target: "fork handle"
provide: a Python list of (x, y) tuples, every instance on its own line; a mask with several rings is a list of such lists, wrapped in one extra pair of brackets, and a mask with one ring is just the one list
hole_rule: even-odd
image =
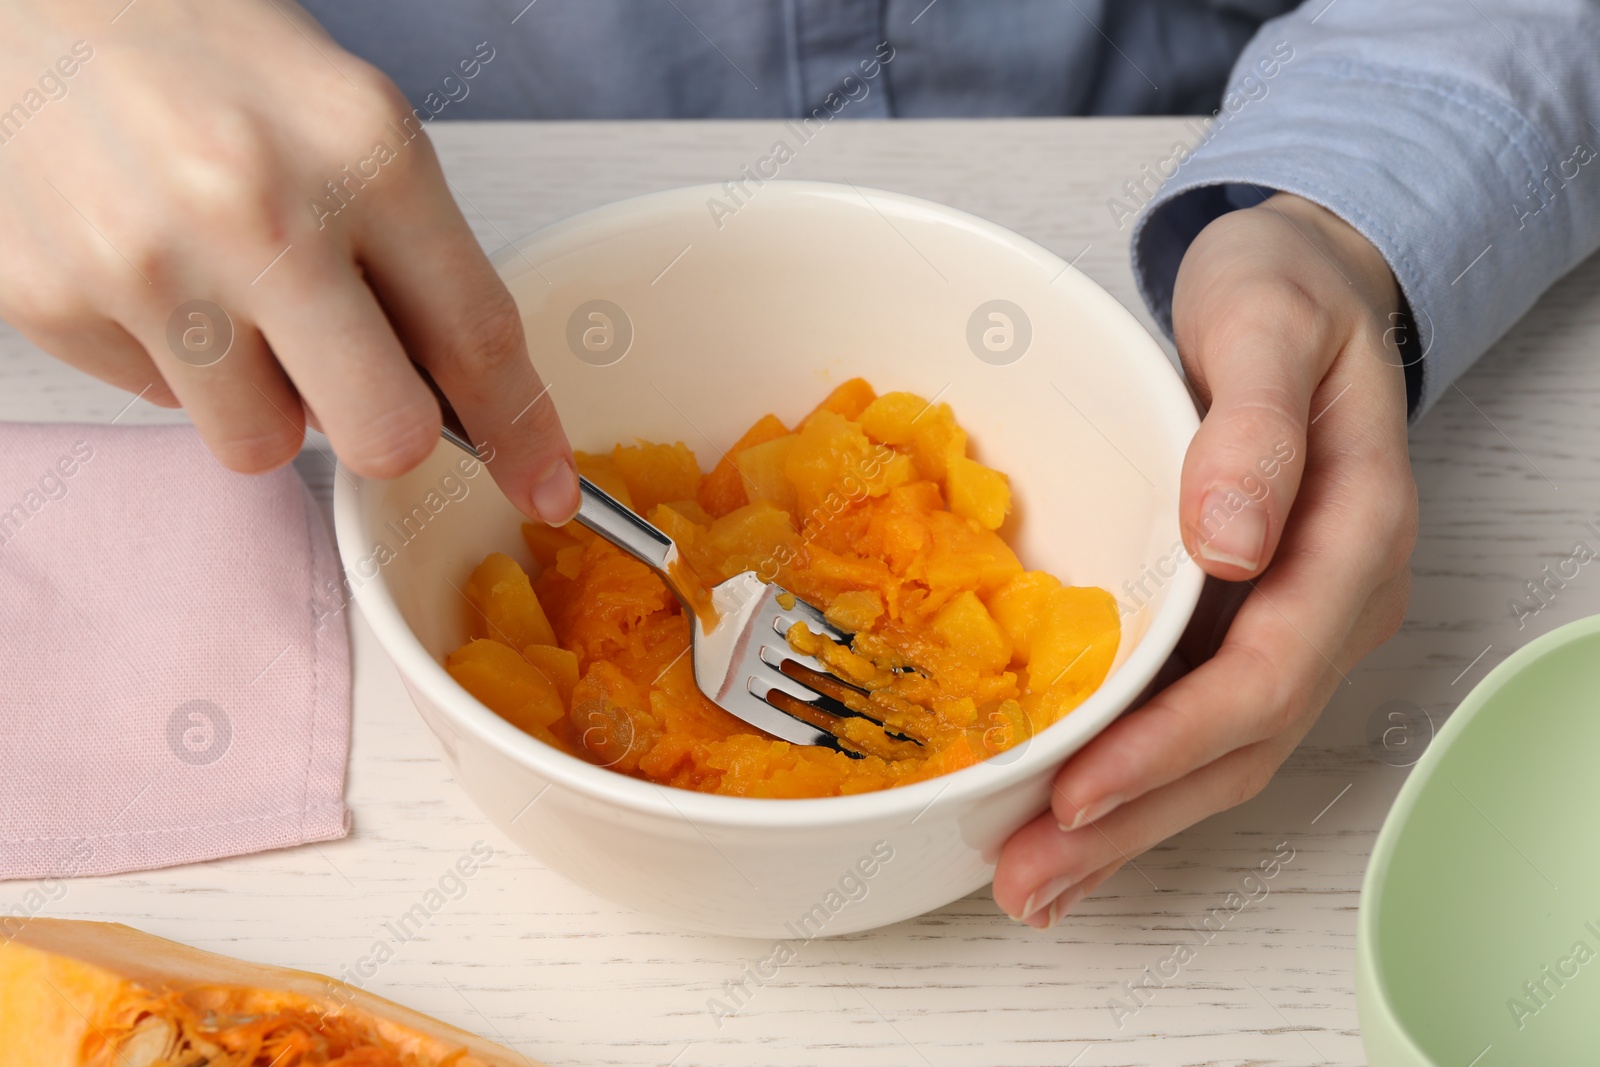
[(665, 534), (584, 477), (579, 476), (580, 506), (575, 518), (581, 524), (669, 578), (669, 567), (676, 557), (676, 544)]
[[(677, 555), (675, 543), (658, 529), (585, 478), (579, 475), (580, 507), (575, 517), (577, 521), (659, 572), (679, 599), (688, 602), (677, 585), (677, 576), (669, 569)], [(420, 364), (414, 364), (414, 369), (436, 398), (441, 408), (442, 420), (441, 436), (476, 459), (483, 459), (448, 398), (427, 369)]]

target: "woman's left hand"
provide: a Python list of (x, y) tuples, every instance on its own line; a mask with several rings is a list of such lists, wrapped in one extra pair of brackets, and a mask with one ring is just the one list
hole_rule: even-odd
[(992, 892), (1008, 916), (1047, 929), (1131, 858), (1212, 814), (1240, 804), (1261, 791), (1359, 660), (1396, 631), (1405, 613), (1418, 510), (1406, 443), (1407, 392), (1392, 332), (1399, 297), (1393, 275), (1375, 248), (1340, 218), (1307, 200), (1281, 193), (1258, 206), (1214, 220), (1189, 248), (1178, 273), (1173, 304), (1176, 344), (1190, 381), (1209, 411), (1185, 456), (1179, 515), (1187, 550), (1208, 574), (1207, 590), (1170, 666), (1182, 676), (1089, 742), (1055, 775), (1051, 810), (1015, 833), (1002, 850)]

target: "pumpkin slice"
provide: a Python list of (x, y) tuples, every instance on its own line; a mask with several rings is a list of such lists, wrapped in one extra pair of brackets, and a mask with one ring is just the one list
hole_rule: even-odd
[(528, 1058), (337, 980), (316, 974), (251, 963), (195, 949), (115, 923), (32, 918), (0, 939), (0, 1048), (7, 1067), (329, 1067), (530, 1067)]

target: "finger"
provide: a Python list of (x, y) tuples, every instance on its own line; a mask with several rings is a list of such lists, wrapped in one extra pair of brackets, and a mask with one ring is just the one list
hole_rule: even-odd
[(1034, 913), (1071, 888), (1112, 865), (1131, 864), (1146, 882), (1151, 878), (1137, 863), (1138, 855), (1201, 819), (1239, 804), (1257, 794), (1298, 741), (1300, 734), (1280, 736), (1237, 750), (1123, 806), (1101, 820), (1069, 832), (1062, 830), (1048, 812), (1014, 834), (1001, 850), (993, 887), (994, 898), (1008, 915), (1027, 918), (1026, 909), (1031, 906)]
[(260, 473), (281, 467), (296, 456), (304, 438), (304, 418), (296, 393), (258, 330), (246, 320), (229, 318), (225, 334), (215, 333), (220, 324), (208, 321), (201, 329), (211, 331), (207, 346), (221, 339), (222, 349), (171, 347), (165, 316), (149, 323), (139, 332), (155, 364), (212, 453), (226, 468), (243, 473)]
[(1350, 640), (1375, 589), (1396, 569), (1397, 558), (1347, 531), (1371, 531), (1379, 537), (1397, 521), (1391, 495), (1374, 489), (1388, 460), (1375, 456), (1346, 459), (1341, 470), (1308, 480), (1298, 519), (1271, 570), (1255, 583), (1214, 656), (1139, 708), (1117, 720), (1070, 759), (1059, 773), (1051, 805), (1060, 824), (1074, 828), (1100, 819), (1120, 805), (1235, 750), (1288, 729), (1310, 709), (1319, 709), (1368, 647), (1351, 647)]
[(525, 513), (552, 524), (566, 523), (578, 509), (578, 489), (572, 453), (551, 398), (529, 359), (519, 310), (459, 212), (424, 138), (403, 149), (413, 155), (408, 169), (394, 176), (401, 184), (395, 196), (379, 204), (357, 229), (361, 261), (412, 356), (430, 371), (478, 443), (488, 445), (491, 472), (507, 496)]
[(1180, 524), (1188, 550), (1209, 574), (1233, 581), (1258, 575), (1271, 558), (1282, 533), (1304, 469), (1308, 412), (1314, 392), (1337, 354), (1339, 342), (1310, 298), (1288, 281), (1273, 279), (1221, 288), (1214, 285), (1174, 302), (1175, 323), (1183, 315), (1180, 349), (1210, 400), (1210, 407), (1185, 456), (1180, 497)]
[(430, 456), (439, 439), (440, 412), (434, 397), (417, 375), (376, 298), (354, 266), (338, 256), (308, 257), (272, 280), (256, 311), (265, 337), (308, 407), (312, 407), (336, 454), (356, 473), (375, 478), (395, 478)]
[(74, 321), (70, 328), (39, 327), (20, 324), (17, 329), (42, 349), (58, 359), (100, 380), (131, 393), (141, 399), (160, 407), (173, 408), (180, 406), (178, 400), (142, 345), (117, 322), (94, 316), (87, 316)]
[[(1184, 674), (1210, 659), (1220, 647), (1237, 614), (1253, 588), (1250, 582), (1227, 582), (1207, 576), (1194, 612), (1179, 641), (1175, 655), (1187, 663)], [(1177, 680), (1175, 675), (1167, 683)]]
[(1119, 858), (1073, 884), (1067, 885), (1058, 892), (1053, 892), (1058, 886), (1050, 885), (1041, 888), (1034, 896), (1036, 903), (1032, 900), (1024, 904), (1025, 909), (1031, 903), (1034, 909), (1019, 920), (1040, 931), (1053, 927), (1082, 900), (1089, 895), (1124, 865), (1124, 861)]

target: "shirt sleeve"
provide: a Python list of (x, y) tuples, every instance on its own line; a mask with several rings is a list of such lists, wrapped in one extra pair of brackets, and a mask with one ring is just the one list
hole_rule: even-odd
[(1415, 321), (1408, 375), (1414, 418), (1423, 412), (1555, 281), (1600, 246), (1600, 3), (1591, 0), (1312, 0), (1294, 12), (1264, 24), (1235, 64), (1221, 109), (1130, 182), (1107, 205), (1119, 223), (1137, 216), (1131, 240), (1135, 276), (1151, 312), (1170, 336), (1172, 291), (1180, 260), (1193, 238), (1215, 217), (1283, 190), (1325, 206), (1361, 232), (1386, 257)]

